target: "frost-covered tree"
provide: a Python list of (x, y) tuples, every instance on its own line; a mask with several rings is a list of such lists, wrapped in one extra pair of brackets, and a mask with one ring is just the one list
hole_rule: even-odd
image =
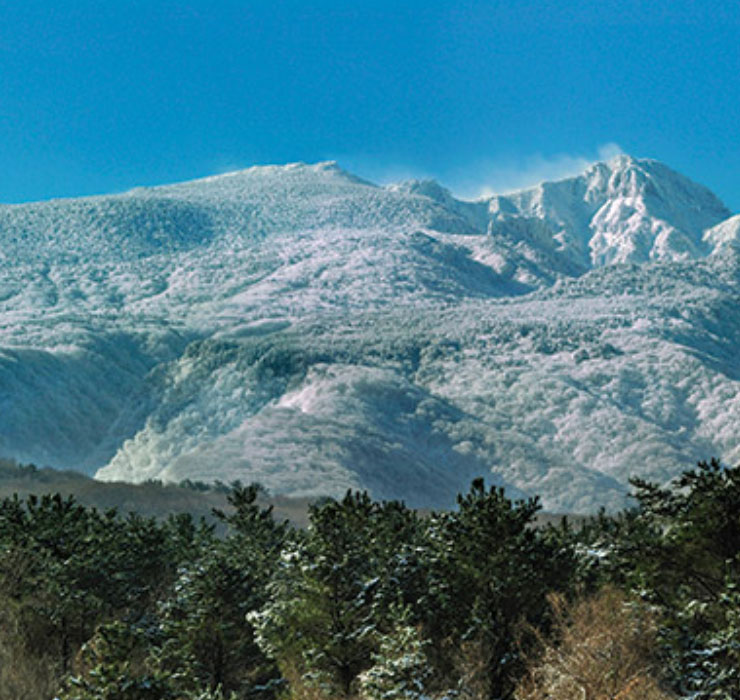
[(228, 497), (231, 510), (216, 514), (229, 529), (224, 537), (216, 537), (212, 527), (194, 528), (188, 518), (174, 518), (166, 525), (171, 561), (178, 568), (169, 584), (161, 587), (158, 598), (143, 615), (127, 617), (99, 626), (79, 657), (75, 674), (67, 679), (64, 700), (137, 700), (147, 698), (186, 700), (269, 697), (275, 692), (279, 678), (274, 663), (265, 657), (257, 645), (247, 614), (266, 604), (266, 588), (288, 526), (274, 521), (270, 510), (257, 504), (258, 489), (254, 486), (244, 488), (236, 485)]
[(264, 605), (268, 599), (267, 585), (276, 562), (287, 530), (286, 524), (274, 521), (270, 507), (262, 507), (258, 503), (259, 488), (255, 485), (245, 487), (235, 485), (228, 497), (230, 512), (217, 511), (216, 515), (229, 527), (226, 537), (203, 543), (199, 556), (181, 567), (171, 593), (160, 603), (159, 610), (162, 643), (156, 654), (156, 667), (176, 673), (187, 672), (189, 690), (204, 689), (211, 691), (235, 692), (241, 697), (263, 693), (271, 694), (278, 680), (276, 667), (257, 647), (253, 628), (246, 616)]
[(401, 605), (393, 605), (389, 617), (392, 624), (392, 630), (386, 633), (381, 633), (378, 638), (378, 651), (372, 654), (373, 665), (359, 676), (360, 695), (371, 700), (422, 700), (426, 695), (425, 684), (431, 674), (431, 670), (426, 651), (428, 644), (422, 639), (419, 627), (412, 624), (413, 616), (409, 607)]
[(429, 525), (428, 562), (429, 570), (428, 591), (419, 603), (425, 614), (425, 634), (432, 639), (432, 659), (445, 682), (455, 678), (462, 689), (479, 697), (501, 698), (509, 696), (522, 669), (521, 649), (527, 645), (526, 624), (537, 626), (546, 625), (548, 614), (547, 593), (553, 590), (562, 590), (570, 581), (573, 560), (569, 551), (534, 527), (534, 517), (540, 507), (537, 499), (511, 502), (500, 488), (486, 489), (482, 478), (474, 481), (469, 493), (458, 497), (458, 510), (435, 515)]
[(665, 488), (640, 480), (633, 480), (640, 509), (640, 517), (651, 525), (658, 535), (646, 541), (619, 541), (616, 547), (617, 553), (627, 553), (644, 596), (659, 606), (663, 613), (665, 649), (679, 689), (692, 692), (695, 699), (740, 696), (740, 617), (740, 484), (740, 467), (724, 468), (717, 459), (700, 463), (697, 468), (686, 472)]
[(329, 693), (347, 696), (355, 690), (358, 675), (372, 664), (372, 654), (378, 650), (378, 635), (384, 624), (386, 595), (392, 586), (390, 582), (395, 555), (411, 538), (417, 527), (416, 517), (400, 503), (376, 503), (365, 493), (348, 492), (341, 501), (329, 500), (311, 507), (310, 524), (307, 533), (296, 533), (283, 552), (271, 585), (271, 601), (258, 613), (249, 618), (257, 627), (261, 648), (277, 659), (285, 675), (303, 678)]

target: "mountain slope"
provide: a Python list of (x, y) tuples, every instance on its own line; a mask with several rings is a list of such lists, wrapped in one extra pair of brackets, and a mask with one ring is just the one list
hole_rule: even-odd
[(370, 487), (376, 497), (403, 497), (415, 505), (445, 504), (475, 476), (484, 474), (516, 495), (541, 494), (548, 508), (585, 511), (622, 505), (631, 473), (664, 481), (697, 459), (717, 454), (728, 460), (740, 458), (740, 365), (734, 351), (740, 338), (737, 224), (711, 192), (656, 162), (622, 157), (590, 167), (582, 176), (476, 202), (461, 202), (431, 180), (379, 188), (342, 171), (334, 163), (260, 167), (203, 180), (100, 197), (0, 207), (0, 456), (97, 472), (100, 479), (258, 480), (277, 492), (308, 495)]

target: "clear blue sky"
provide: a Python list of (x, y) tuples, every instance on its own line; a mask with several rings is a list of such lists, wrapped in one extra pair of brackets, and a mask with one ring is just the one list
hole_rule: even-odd
[(134, 186), (178, 181), (257, 164), (337, 159), (344, 168), (379, 182), (413, 176), (435, 176), (459, 194), (473, 196), (485, 188), (498, 190), (568, 173), (587, 161), (620, 148), (633, 155), (657, 158), (715, 190), (735, 212), (740, 208), (740, 3), (714, 0), (473, 1), (294, 0), (0, 0), (0, 203), (124, 190)]

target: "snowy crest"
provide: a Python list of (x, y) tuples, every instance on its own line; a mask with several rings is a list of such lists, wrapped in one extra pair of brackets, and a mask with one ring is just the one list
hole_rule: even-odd
[(551, 252), (563, 271), (575, 268), (582, 271), (609, 264), (680, 260), (702, 257), (708, 252), (702, 241), (703, 231), (726, 218), (731, 214), (710, 191), (655, 161), (635, 159), (621, 154), (607, 163), (597, 163), (580, 176), (556, 182), (548, 182), (531, 189), (505, 196), (494, 196), (489, 201), (491, 234), (511, 238)]

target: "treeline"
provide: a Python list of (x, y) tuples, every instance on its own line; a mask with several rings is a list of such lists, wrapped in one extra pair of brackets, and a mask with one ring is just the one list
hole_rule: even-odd
[[(153, 479), (138, 483), (98, 481), (80, 472), (37, 466), (33, 464), (20, 464), (14, 460), (0, 457), (0, 499), (17, 494), (22, 497), (43, 493), (59, 493), (64, 497), (73, 496), (79, 504), (104, 510), (114, 507), (123, 515), (132, 512), (145, 516), (164, 518), (171, 514), (189, 512), (197, 521), (202, 517), (213, 523), (212, 512), (214, 508), (223, 509), (227, 506), (227, 498), (232, 486), (219, 481), (207, 483), (187, 479), (178, 483), (166, 482)], [(314, 499), (306, 497), (293, 497), (269, 494), (263, 489), (260, 493), (260, 502), (273, 506), (276, 517), (285, 519), (302, 526), (306, 525), (308, 507)]]
[(535, 526), (538, 500), (511, 502), (502, 491), (475, 480), (454, 511), (420, 515), (398, 502), (374, 502), (367, 494), (350, 492), (341, 500), (328, 499), (310, 506), (308, 529), (296, 528), (259, 503), (257, 486), (232, 488), (228, 507), (214, 513), (225, 535), (212, 524), (181, 514), (162, 520), (97, 510), (60, 495), (0, 500), (0, 700), (243, 700), (358, 698), (369, 700), (420, 700), (424, 698), (567, 700), (578, 697), (629, 700), (740, 698), (740, 468), (724, 469), (714, 460), (687, 472), (667, 489), (639, 480), (633, 482), (637, 507), (612, 518), (603, 514), (581, 525)]

